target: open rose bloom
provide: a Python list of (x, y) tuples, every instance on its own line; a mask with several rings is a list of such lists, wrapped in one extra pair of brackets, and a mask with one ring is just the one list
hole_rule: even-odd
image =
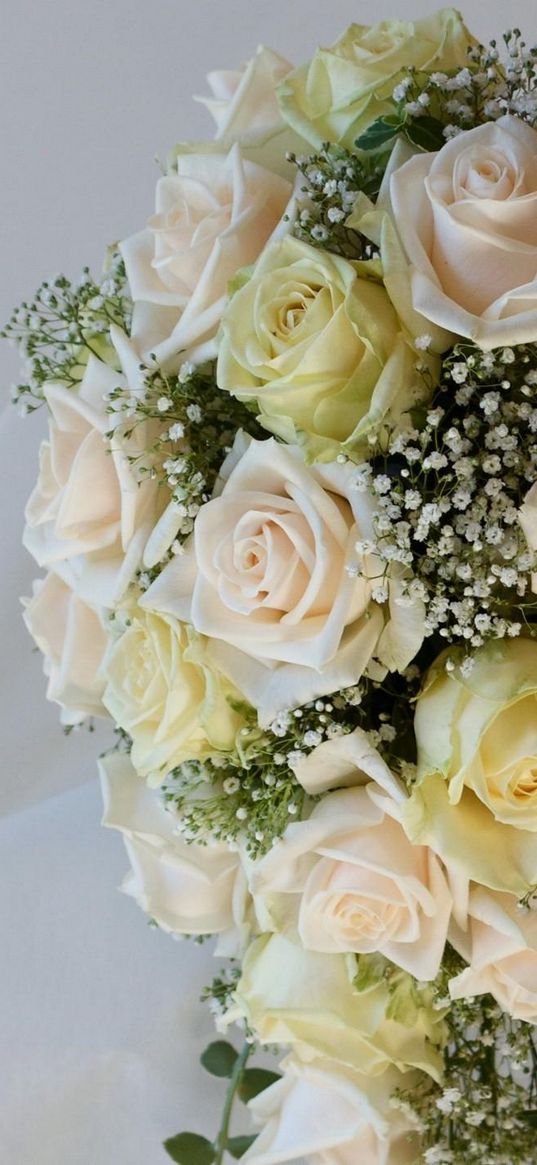
[[(44, 573), (25, 602), (24, 619), (44, 658), (48, 690), (68, 728), (102, 715), (116, 728), (116, 745), (100, 761), (106, 825), (122, 833), (131, 867), (122, 887), (162, 930), (176, 936), (216, 937), (216, 954), (230, 960), (207, 991), (221, 1037), (201, 1062), (230, 1085), (220, 1132), (178, 1134), (164, 1148), (180, 1165), (220, 1165), (225, 1151), (251, 1165), (301, 1160), (315, 1165), (534, 1165), (537, 1095), (537, 54), (514, 32), (506, 37), (506, 54), (478, 43), (457, 11), (448, 8), (419, 20), (355, 24), (299, 67), (263, 45), (248, 62), (212, 69), (203, 103), (214, 120), (214, 140), (177, 143), (156, 182), (154, 211), (110, 252), (102, 281), (55, 279), (17, 312), (8, 328), (28, 359), (20, 398), (47, 406), (50, 426), (26, 512), (25, 545)], [(248, 1103), (255, 1131), (247, 1141), (229, 1134), (229, 1119), (235, 1095)], [(247, 1064), (255, 1045), (276, 1047), (283, 1058), (277, 1076)], [(245, 1046), (239, 1054), (225, 1043), (234, 1023)]]

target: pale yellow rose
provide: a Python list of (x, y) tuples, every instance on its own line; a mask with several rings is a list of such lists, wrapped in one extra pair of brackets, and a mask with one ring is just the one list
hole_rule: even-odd
[(379, 953), (423, 982), (437, 977), (445, 946), (452, 907), (452, 899), (440, 862), (429, 849), (410, 844), (399, 822), (398, 805), (371, 785), (327, 794), (314, 808), (309, 818), (289, 825), (280, 841), (257, 865), (252, 875), (252, 889), (256, 899), (263, 899), (274, 930), (294, 929), (306, 950), (329, 953)]
[(356, 264), (288, 236), (265, 249), (247, 282), (232, 297), (224, 313), (220, 335), (217, 374), (218, 385), (241, 400), (256, 400), (262, 425), (287, 442), (304, 444), (309, 457), (331, 460), (340, 452), (367, 451), (367, 436), (389, 420), (392, 425), (424, 395), (423, 378), (416, 372), (417, 356), (409, 336), (404, 333), (383, 286), (367, 277), (371, 264)]
[[(530, 1023), (537, 1023), (537, 912), (519, 909), (515, 896), (489, 892), (480, 887), (474, 887), (470, 894), (468, 910), (468, 936), (464, 936), (464, 955), (471, 964), (448, 985), (453, 999), (467, 998), (490, 993), (502, 1009), (514, 1018)], [(457, 940), (455, 935), (452, 941), (457, 946)]]
[(467, 50), (475, 41), (466, 28), (459, 13), (450, 7), (417, 21), (385, 20), (371, 26), (352, 24), (332, 47), (318, 49), (310, 63), (297, 69), (279, 86), (279, 99), (283, 114), (293, 128), (318, 149), (325, 142), (338, 142), (352, 150), (357, 137), (378, 118), (394, 111), (393, 90), (409, 67), (429, 72), (457, 68), (468, 64)]
[(244, 1016), (262, 1043), (290, 1044), (303, 1061), (314, 1062), (327, 1057), (364, 1074), (376, 1076), (393, 1064), (403, 1071), (416, 1067), (438, 1079), (441, 1072), (441, 1058), (437, 1047), (444, 1037), (442, 1014), (433, 1010), (428, 997), (417, 1004), (412, 997), (413, 981), (400, 970), (400, 1006), (393, 1005), (387, 980), (381, 977), (364, 990), (358, 990), (353, 982), (358, 968), (354, 957), (341, 954), (322, 954), (305, 950), (284, 934), (262, 936), (249, 947), (244, 959), (234, 1007), (229, 1014), (229, 1021)]
[(135, 303), (132, 330), (133, 340), (146, 359), (154, 354), (159, 364), (205, 359), (216, 355), (215, 336), (226, 299), (227, 285), (239, 268), (254, 262), (284, 214), (292, 192), (289, 181), (242, 157), (240, 149), (236, 144), (227, 152), (199, 145), (194, 153), (187, 149), (178, 153), (171, 171), (159, 179), (156, 190), (156, 212), (145, 229), (122, 242), (121, 247), (132, 297)]
[(250, 930), (251, 903), (239, 855), (225, 844), (209, 839), (205, 844), (187, 843), (180, 834), (181, 821), (171, 804), (165, 807), (161, 792), (149, 788), (136, 772), (125, 753), (115, 752), (99, 761), (104, 807), (103, 825), (121, 830), (132, 868), (121, 886), (165, 931), (178, 934), (219, 934), (216, 952), (226, 957), (239, 957)]
[(77, 724), (89, 716), (107, 716), (102, 700), (104, 685), (100, 670), (109, 639), (105, 623), (105, 613), (87, 603), (74, 592), (68, 581), (52, 571), (43, 580), (35, 581), (32, 599), (24, 600), (24, 622), (44, 656), (44, 671), (49, 679), (46, 697), (62, 707), (61, 722), (67, 725)]
[(379, 569), (372, 555), (356, 550), (357, 538), (372, 539), (373, 499), (353, 488), (353, 465), (335, 463), (306, 466), (301, 450), (270, 441), (248, 441), (240, 432), (228, 462), (222, 469), (221, 493), (202, 506), (195, 520), (193, 535), (183, 553), (168, 564), (143, 597), (142, 605), (157, 612), (167, 612), (191, 624), (210, 639), (210, 657), (257, 709), (262, 725), (270, 723), (278, 713), (326, 693), (356, 683), (375, 657), (385, 669), (403, 670), (420, 648), (423, 637), (423, 612), (420, 604), (401, 605), (402, 578), (395, 571), (388, 580), (389, 600), (383, 607), (373, 600), (372, 592)]
[(441, 656), (427, 678), (416, 708), (415, 727), (418, 750), (418, 782), (404, 810), (406, 828), (413, 841), (431, 845), (444, 859), (463, 870), (467, 877), (493, 888), (521, 894), (537, 880), (537, 643), (527, 638), (495, 643), (477, 653), (472, 671), (465, 679), (458, 667), (446, 672), (447, 651)]
[[(135, 426), (116, 421), (107, 411), (106, 394), (118, 389), (135, 398), (141, 389), (138, 362), (127, 339), (119, 329), (113, 327), (111, 331), (122, 373), (90, 355), (79, 390), (68, 389), (64, 385), (49, 383), (43, 392), (50, 410), (49, 439), (41, 444), (39, 480), (27, 504), (24, 543), (39, 565), (58, 569), (67, 560), (75, 591), (89, 603), (112, 607), (120, 599), (141, 563), (144, 547), (155, 521), (157, 500), (157, 488), (149, 479), (140, 482), (129, 461), (147, 448), (151, 438), (145, 422)], [(114, 428), (112, 439), (106, 435)]]
[(250, 1102), (249, 1109), (260, 1132), (243, 1159), (247, 1165), (272, 1165), (305, 1157), (310, 1165), (380, 1165), (414, 1165), (420, 1154), (415, 1122), (390, 1102), (396, 1089), (407, 1089), (419, 1082), (419, 1076), (388, 1070), (379, 1077), (366, 1076), (326, 1059), (306, 1064), (295, 1056), (290, 1056), (283, 1062), (284, 1076)]
[(138, 772), (159, 784), (165, 775), (183, 761), (233, 749), (236, 735), (244, 721), (228, 701), (238, 694), (207, 660), (205, 641), (188, 627), (169, 615), (157, 615), (138, 607), (129, 613), (129, 625), (111, 645), (103, 670), (106, 683), (103, 701), (111, 716), (132, 738), (132, 760)]
[(351, 223), (379, 242), (387, 286), (395, 306), (405, 319), (408, 305), (422, 318), (424, 333), (436, 329), (439, 350), (448, 347), (457, 336), (469, 338), (484, 350), (534, 341), (537, 335), (537, 232), (535, 225), (537, 210), (537, 131), (514, 116), (506, 115), (495, 122), (489, 122), (453, 138), (437, 153), (417, 153), (400, 166), (390, 165), (375, 210), (366, 211), (366, 200), (361, 199)]

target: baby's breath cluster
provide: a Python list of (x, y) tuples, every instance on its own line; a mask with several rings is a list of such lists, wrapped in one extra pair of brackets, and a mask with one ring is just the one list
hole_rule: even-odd
[[(356, 470), (356, 489), (371, 489), (377, 499), (376, 540), (372, 548), (386, 567), (393, 561), (409, 568), (408, 596), (422, 599), (426, 608), (426, 633), (438, 634), (448, 642), (462, 641), (470, 648), (479, 648), (487, 639), (518, 635), (537, 613), (537, 602), (532, 592), (532, 574), (537, 564), (535, 552), (529, 547), (519, 519), (520, 508), (537, 475), (537, 346), (531, 344), (487, 353), (464, 343), (457, 345), (444, 363), (441, 382), (430, 407), (413, 425), (393, 436), (385, 462), (365, 463)], [(382, 598), (382, 583), (375, 588), (378, 601)]]
[(463, 968), (464, 962), (449, 948), (437, 986), (438, 1004), (449, 1003), (444, 1019), (447, 1030), (442, 1087), (426, 1084), (399, 1099), (418, 1115), (424, 1140), (423, 1165), (534, 1165), (537, 1121), (537, 1049), (534, 1025), (514, 1020), (501, 1010), (490, 995), (471, 1000), (449, 1001), (447, 986), (449, 978)]
[(370, 241), (355, 230), (347, 226), (347, 221), (353, 210), (359, 192), (364, 192), (373, 198), (378, 192), (385, 166), (366, 154), (360, 156), (336, 145), (326, 144), (319, 153), (298, 158), (294, 153), (287, 156), (305, 178), (305, 184), (301, 189), (302, 198), (293, 232), (296, 237), (314, 246), (321, 247), (350, 260), (369, 258), (373, 253)]
[(240, 967), (231, 965), (223, 968), (214, 978), (210, 984), (203, 988), (200, 996), (200, 1000), (207, 1003), (210, 1012), (215, 1018), (219, 1018), (229, 1011), (234, 1002), (235, 993), (241, 973)]
[(365, 679), (355, 686), (279, 714), (267, 729), (260, 729), (250, 706), (239, 706), (248, 723), (240, 731), (235, 752), (201, 761), (187, 761), (169, 774), (164, 787), (164, 801), (180, 813), (182, 834), (187, 841), (204, 841), (209, 836), (235, 844), (240, 840), (252, 857), (261, 856), (281, 836), (291, 821), (300, 819), (311, 804), (295, 774), (295, 768), (320, 745), (349, 733), (358, 727), (366, 732), (370, 743), (408, 784), (414, 779), (415, 742), (412, 726), (412, 699), (419, 687), (419, 669), (410, 667), (404, 676), (389, 677), (382, 683)]
[[(139, 424), (146, 423), (148, 433), (153, 433), (153, 439), (148, 441), (142, 452), (128, 457), (140, 480), (151, 478), (162, 486), (167, 500), (172, 502), (172, 532), (163, 530), (162, 566), (169, 558), (169, 553), (180, 553), (182, 545), (191, 532), (200, 506), (210, 498), (223, 461), (240, 428), (256, 438), (265, 435), (256, 422), (255, 414), (229, 394), (223, 394), (216, 384), (214, 361), (203, 365), (183, 364), (177, 374), (168, 374), (161, 368), (140, 366), (144, 388), (135, 395), (129, 395), (119, 388), (110, 393), (108, 407), (114, 426), (108, 435), (112, 437), (116, 425), (121, 424), (124, 439), (128, 439)], [(142, 575), (140, 580), (142, 587), (149, 585), (158, 570)]]
[(107, 336), (112, 323), (129, 332), (133, 306), (126, 288), (124, 265), (118, 251), (111, 256), (101, 282), (94, 281), (87, 266), (75, 284), (62, 274), (43, 282), (31, 302), (23, 302), (13, 313), (0, 335), (17, 346), (24, 360), (25, 379), (12, 388), (13, 403), (20, 403), (23, 413), (32, 412), (42, 403), (45, 384), (53, 380), (73, 389), (80, 384), (90, 352), (114, 364), (115, 358)]
[(383, 156), (386, 164), (389, 149), (399, 135), (405, 136), (412, 145), (429, 152), (438, 151), (450, 138), (507, 114), (512, 114), (534, 126), (537, 122), (537, 47), (527, 47), (519, 30), (515, 29), (503, 35), (504, 48), (503, 55), (494, 40), (488, 46), (478, 45), (468, 48), (468, 64), (456, 70), (426, 72), (410, 66), (398, 81), (393, 91), (393, 112), (378, 119), (356, 141), (357, 150)]
[(183, 832), (187, 840), (203, 840), (209, 835), (235, 844), (240, 838), (252, 856), (258, 856), (267, 851), (291, 821), (302, 818), (305, 805), (305, 794), (294, 773), (294, 766), (304, 759), (320, 744), (351, 731), (360, 715), (361, 693), (358, 687), (331, 699), (321, 699), (280, 714), (265, 731), (258, 727), (255, 714), (248, 706), (241, 707), (248, 721), (240, 731), (235, 752), (202, 761), (185, 762), (169, 775), (164, 790), (165, 801), (174, 805), (181, 815)]

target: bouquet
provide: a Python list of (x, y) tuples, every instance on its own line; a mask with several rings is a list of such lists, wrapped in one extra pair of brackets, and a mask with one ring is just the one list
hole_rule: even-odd
[[(158, 927), (175, 935), (216, 936), (217, 974), (203, 994), (216, 1018), (217, 1038), (201, 1055), (203, 1068), (227, 1081), (221, 1128), (179, 1132), (164, 1141), (168, 1157), (182, 1165), (219, 1165), (227, 1152), (251, 1165), (306, 1159), (314, 1165), (531, 1165), (537, 1122), (537, 55), (515, 30), (485, 47), (477, 42), (454, 9), (421, 20), (353, 26), (299, 69), (264, 47), (243, 68), (209, 74), (215, 140), (176, 145), (156, 184), (156, 211), (140, 231), (109, 248), (102, 277), (54, 278), (16, 311), (4, 331), (25, 354), (25, 373), (14, 395), (27, 413), (45, 403), (51, 425), (26, 513), (25, 544), (44, 573), (25, 605), (24, 619), (44, 655), (49, 697), (59, 703), (66, 730), (108, 715), (116, 745), (100, 760), (105, 824), (122, 831), (131, 864), (124, 886)], [(241, 1101), (250, 1108), (250, 1129), (235, 1131)], [(258, 1046), (273, 1057), (251, 1064)]]

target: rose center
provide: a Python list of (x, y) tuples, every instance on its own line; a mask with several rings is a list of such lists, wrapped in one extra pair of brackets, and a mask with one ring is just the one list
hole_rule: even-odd
[(520, 766), (517, 766), (519, 771), (515, 775), (510, 783), (510, 789), (515, 799), (524, 800), (528, 798), (534, 798), (537, 794), (537, 762), (533, 759), (528, 761), (525, 769), (520, 776)]
[(277, 315), (273, 332), (273, 336), (287, 336), (298, 328), (303, 321), (305, 315), (317, 296), (317, 290), (311, 288), (306, 291), (301, 293), (297, 293), (295, 298), (282, 305)]

